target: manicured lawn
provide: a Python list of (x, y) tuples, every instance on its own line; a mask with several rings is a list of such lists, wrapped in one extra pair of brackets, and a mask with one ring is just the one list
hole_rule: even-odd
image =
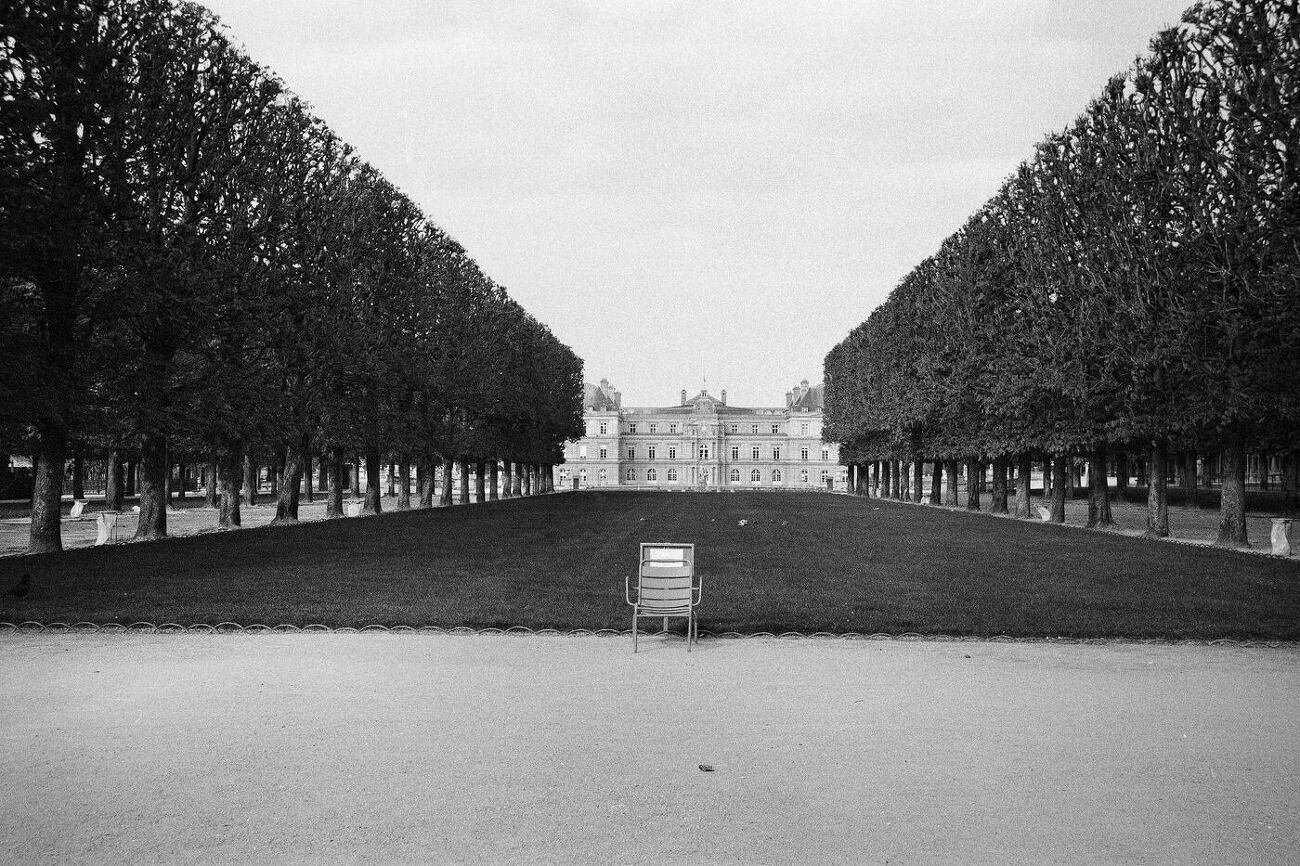
[(705, 583), (702, 631), (901, 632), (1030, 636), (1093, 636), (1300, 639), (1300, 563), (864, 499), (822, 494), (689, 494), (582, 492), (512, 501), (69, 551), (61, 555), (0, 558), (0, 587), (9, 587), (23, 571), (33, 574), (32, 589), (26, 599), (0, 598), (0, 621), (239, 623), (359, 625), (363, 624), (627, 629), (631, 622), (623, 597), (623, 577), (635, 570), (638, 541), (694, 542)]

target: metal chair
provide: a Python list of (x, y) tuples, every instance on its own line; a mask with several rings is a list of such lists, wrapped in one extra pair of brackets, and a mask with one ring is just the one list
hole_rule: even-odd
[(638, 620), (643, 617), (663, 618), (665, 631), (670, 617), (687, 617), (687, 650), (691, 652), (691, 644), (698, 641), (698, 623), (694, 612), (702, 594), (702, 581), (694, 572), (694, 544), (641, 543), (635, 598), (633, 598), (630, 577), (625, 580), (625, 594), (627, 602), (632, 608), (634, 654), (637, 650)]

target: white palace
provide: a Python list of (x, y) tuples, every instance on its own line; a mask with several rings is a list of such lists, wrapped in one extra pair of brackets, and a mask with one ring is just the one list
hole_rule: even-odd
[(556, 467), (556, 485), (561, 489), (613, 486), (713, 489), (825, 489), (831, 484), (843, 489), (846, 468), (838, 465), (838, 445), (821, 442), (823, 415), (823, 386), (810, 386), (806, 380), (787, 393), (784, 408), (747, 408), (728, 406), (724, 389), (718, 398), (704, 390), (691, 399), (683, 389), (679, 405), (664, 407), (621, 407), (621, 394), (604, 379), (597, 385), (586, 384), (584, 398), (585, 437), (565, 445), (565, 463)]

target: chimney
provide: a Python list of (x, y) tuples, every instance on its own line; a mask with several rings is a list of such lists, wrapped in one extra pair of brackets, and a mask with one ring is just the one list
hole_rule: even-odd
[(616, 409), (621, 409), (621, 391), (614, 391), (613, 396), (613, 401)]
[(681, 405), (685, 405), (687, 401), (687, 393), (686, 389), (682, 389), (681, 394)]
[(793, 395), (791, 391), (787, 391), (785, 395), (787, 409), (793, 405)]
[(726, 393), (727, 395), (726, 389), (722, 389), (721, 394), (720, 401), (722, 405), (726, 406)]

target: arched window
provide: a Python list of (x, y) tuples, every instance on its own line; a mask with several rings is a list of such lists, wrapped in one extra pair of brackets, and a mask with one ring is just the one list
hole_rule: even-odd
[(772, 471), (772, 481), (775, 483), (780, 483), (782, 480), (782, 474), (781, 470), (777, 469)]
[(756, 469), (751, 472), (751, 481), (756, 483), (761, 481), (761, 474), (759, 470)]
[(672, 482), (676, 482), (678, 479), (677, 470), (671, 468), (667, 470), (667, 481)]
[(636, 481), (636, 470), (631, 468), (627, 469), (626, 478), (627, 481)]
[(646, 481), (657, 481), (657, 473), (655, 469), (652, 468), (647, 470), (646, 475)]
[(809, 474), (807, 470), (800, 470), (800, 483), (807, 484), (809, 480)]
[(730, 482), (740, 482), (740, 470), (733, 468), (730, 472)]

